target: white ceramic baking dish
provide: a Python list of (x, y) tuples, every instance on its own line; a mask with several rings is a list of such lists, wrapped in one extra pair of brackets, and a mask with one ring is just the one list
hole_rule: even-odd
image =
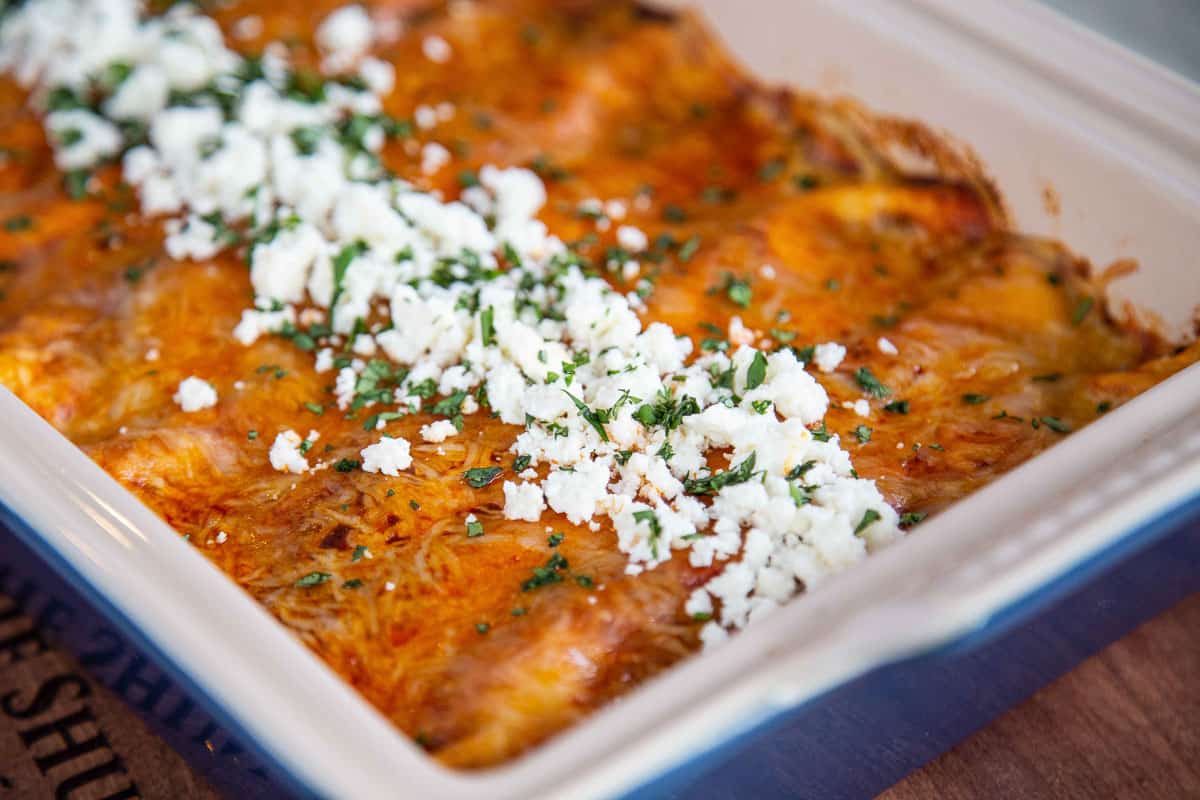
[[(960, 640), (999, 613), (1052, 586), (1080, 564), (1148, 531), (1145, 524), (1200, 496), (1200, 369), (1194, 367), (1165, 382), (922, 526), (918, 533), (806, 596), (716, 650), (693, 658), (510, 765), (482, 772), (456, 773), (440, 767), (388, 723), (180, 537), (8, 392), (0, 392), (0, 500), (27, 544), (170, 664), (170, 668), (307, 791), (328, 797), (469, 797), (612, 796), (624, 793), (772, 716), (890, 662)], [(1137, 257), (1143, 268), (1117, 291), (1162, 317), (1176, 332), (1190, 329), (1200, 290), (1200, 95), (1195, 87), (1074, 26), (1042, 7), (1018, 0), (855, 0), (701, 0), (697, 3), (747, 65), (767, 78), (826, 93), (853, 95), (877, 111), (916, 118), (971, 144), (996, 180), (1021, 228), (1062, 238), (1099, 265), (1119, 257)], [(1061, 215), (1046, 207), (1047, 187), (1057, 195)]]

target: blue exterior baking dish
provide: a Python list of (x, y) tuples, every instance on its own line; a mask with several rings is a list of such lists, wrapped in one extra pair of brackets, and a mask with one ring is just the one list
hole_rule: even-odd
[[(1144, 619), (1200, 587), (1200, 371), (1193, 367), (1164, 382), (921, 526), (919, 532), (792, 603), (729, 641), (683, 663), (532, 752), (504, 766), (470, 773), (444, 769), (406, 738), (177, 534), (11, 394), (0, 391), (0, 516), (8, 532), (0, 542), (0, 586), (220, 788), (231, 796), (490, 797), (866, 796), (879, 791)], [(995, 178), (1020, 229), (1068, 240), (1097, 264), (1136, 256), (1142, 268), (1113, 287), (1115, 309), (1130, 301), (1171, 335), (1190, 334), (1200, 296), (1200, 135), (1200, 96), (1194, 87), (1024, 1), (980, 0), (967, 9), (949, 0), (891, 0), (725, 3), (696, 3), (756, 73), (819, 91), (853, 95), (880, 112), (915, 117), (967, 141)], [(804, 48), (779, 31), (804, 31)]]

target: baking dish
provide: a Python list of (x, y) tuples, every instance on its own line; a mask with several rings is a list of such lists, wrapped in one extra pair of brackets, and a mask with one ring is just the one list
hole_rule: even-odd
[[(320, 795), (392, 795), (401, 786), (418, 796), (565, 794), (616, 795), (778, 713), (890, 661), (954, 641), (1086, 560), (1103, 556), (1119, 543), (1153, 538), (1141, 525), (1185, 504), (1200, 485), (1197, 437), (1186, 428), (1200, 375), (1185, 372), (923, 527), (921, 535), (799, 602), (734, 643), (675, 670), (525, 758), (501, 769), (468, 775), (452, 774), (428, 761), (151, 514), (11, 397), (3, 399), (11, 420), (0, 442), (4, 500), (19, 536), (57, 564), (138, 634), (148, 650), (170, 662), (188, 690), (204, 698), (298, 785)], [(854, 94), (882, 111), (918, 117), (970, 141), (997, 177), (1021, 228), (1059, 235), (1100, 263), (1136, 253), (1146, 265), (1125, 291), (1177, 329), (1185, 326), (1200, 291), (1185, 259), (1198, 237), (1194, 91), (1033, 9), (980, 2), (968, 17), (945, 4), (782, 4), (762, 2), (750, 6), (707, 3), (709, 16), (755, 71), (798, 84)], [(1024, 51), (1025, 45), (1066, 58), (1070, 73)], [(1057, 218), (1042, 206), (1048, 187), (1057, 193), (1065, 213)], [(764, 41), (762, 31), (808, 32), (799, 48), (795, 35)], [(1109, 463), (1115, 471), (1107, 483), (1094, 465)]]

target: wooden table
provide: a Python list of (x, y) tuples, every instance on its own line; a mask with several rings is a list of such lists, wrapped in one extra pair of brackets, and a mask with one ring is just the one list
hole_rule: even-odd
[(884, 800), (994, 798), (1200, 798), (1200, 595), (1195, 595), (1128, 635), (881, 795)]
[[(1200, 798), (1200, 595), (1195, 595), (1121, 640), (885, 793), (886, 800), (941, 798)], [(137, 787), (135, 796), (152, 800), (215, 800), (215, 793), (108, 691), (93, 684), (84, 706), (108, 747), (121, 761), (121, 770), (70, 795), (73, 800), (94, 800)], [(0, 713), (0, 800), (46, 797), (74, 772), (60, 768), (42, 776), (34, 765), (39, 746), (21, 747), (19, 735), (31, 722)], [(49, 648), (30, 659), (0, 669), (0, 694), (16, 690), (19, 706), (37, 685), (60, 673), (82, 676), (72, 658)], [(32, 626), (32, 620), (0, 614), (0, 638)], [(64, 713), (79, 707), (71, 700)]]

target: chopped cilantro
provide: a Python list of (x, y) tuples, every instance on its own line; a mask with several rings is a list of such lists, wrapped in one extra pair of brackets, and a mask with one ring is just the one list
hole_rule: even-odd
[(678, 253), (679, 262), (685, 263), (689, 262), (699, 249), (700, 243), (700, 237), (695, 235), (688, 238), (680, 247)]
[(853, 429), (853, 433), (859, 443), (864, 444), (870, 442), (872, 434), (872, 429), (864, 424), (860, 424)]
[(795, 187), (800, 190), (805, 192), (813, 190), (819, 186), (819, 180), (816, 176), (809, 174), (801, 174), (793, 177), (792, 181)]
[(318, 571), (313, 571), (301, 577), (295, 582), (295, 586), (299, 588), (306, 588), (319, 585), (330, 579), (332, 574)]
[(1073, 325), (1077, 326), (1081, 324), (1093, 307), (1095, 302), (1094, 298), (1090, 296), (1086, 296), (1078, 302), (1073, 311), (1071, 319)]
[(650, 533), (649, 543), (652, 556), (656, 559), (659, 557), (658, 546), (662, 533), (661, 524), (653, 510), (647, 509), (644, 509), (634, 512), (633, 517), (636, 522), (643, 522), (647, 523)]
[(683, 223), (687, 221), (687, 214), (683, 209), (675, 205), (666, 205), (663, 210), (663, 219), (668, 222), (678, 224)]
[(58, 134), (57, 139), (59, 145), (65, 148), (69, 148), (83, 141), (84, 136), (82, 132), (75, 128), (71, 128), (62, 131)]
[(793, 484), (789, 484), (789, 493), (795, 505), (798, 507), (812, 503), (812, 498), (809, 493), (814, 487), (801, 486)]
[(789, 480), (796, 480), (801, 478), (818, 463), (814, 460), (808, 460), (794, 467), (787, 473), (786, 478)]
[(964, 403), (972, 405), (976, 405), (984, 403), (991, 399), (989, 395), (972, 393), (962, 394), (961, 398)]
[(480, 467), (469, 469), (463, 473), (464, 478), (470, 486), (477, 489), (485, 487), (494, 481), (503, 471), (502, 467)]
[(748, 457), (731, 469), (711, 474), (701, 478), (685, 479), (684, 484), (685, 491), (690, 494), (715, 494), (726, 486), (744, 483), (753, 478), (756, 458), (756, 453), (751, 453)]
[(336, 471), (343, 473), (348, 473), (360, 468), (361, 462), (357, 460), (343, 458), (335, 463), (334, 467)]
[(720, 288), (728, 297), (733, 302), (740, 307), (747, 308), (750, 306), (752, 299), (752, 289), (747, 281), (737, 278), (731, 274), (727, 274), (724, 283)]
[(352, 554), (351, 561), (356, 562), (360, 560), (366, 556), (368, 552), (367, 546), (363, 545), (357, 545), (354, 549)]
[(867, 393), (876, 398), (882, 399), (891, 395), (891, 391), (876, 378), (869, 368), (865, 367), (860, 367), (855, 373), (855, 378), (859, 386)]
[(433, 396), (437, 390), (437, 384), (430, 378), (410, 387), (408, 390), (409, 394), (415, 396), (427, 399)]
[(73, 200), (81, 200), (87, 197), (88, 193), (88, 184), (91, 179), (91, 174), (88, 170), (80, 169), (75, 169), (67, 172), (64, 176), (64, 185), (69, 197)]
[(490, 305), (480, 313), (480, 322), (482, 342), (485, 347), (495, 344), (494, 312), (494, 308)]
[(290, 136), (298, 152), (304, 156), (311, 156), (316, 152), (324, 133), (323, 129), (318, 126), (307, 126), (294, 129), (291, 133)]
[(1073, 430), (1069, 424), (1056, 417), (1050, 416), (1044, 416), (1040, 418), (1041, 423), (1055, 432), (1062, 434), (1070, 433)]
[(544, 566), (533, 568), (533, 576), (522, 583), (521, 587), (522, 591), (530, 591), (548, 585), (562, 581), (561, 572), (569, 568), (569, 562), (558, 552), (554, 552)]
[(471, 519), (466, 522), (466, 533), (468, 538), (476, 538), (484, 535), (484, 529), (482, 523), (476, 519)]
[(767, 368), (767, 362), (766, 358), (761, 351), (756, 351), (750, 365), (747, 370), (746, 383), (746, 390), (752, 390), (759, 387), (764, 382)]
[(663, 388), (657, 395), (653, 404), (647, 404), (640, 406), (634, 413), (632, 417), (647, 427), (662, 426), (667, 433), (679, 427), (684, 417), (699, 413), (700, 409), (697, 401), (688, 394), (675, 399), (668, 388)]
[(368, 245), (362, 241), (357, 241), (342, 248), (333, 259), (334, 281), (335, 290), (329, 305), (330, 309), (336, 308), (337, 302), (340, 297), (346, 272), (353, 261), (367, 251)]
[(519, 473), (528, 468), (531, 462), (531, 456), (522, 454), (516, 457), (513, 462), (512, 469), (514, 473)]
[(603, 412), (599, 412), (587, 406), (584, 402), (565, 390), (562, 390), (573, 402), (583, 419), (589, 423), (597, 432), (604, 443), (609, 441), (608, 435), (604, 427), (607, 417)]
[(362, 580), (356, 578), (345, 581), (342, 585), (342, 588), (347, 589), (356, 589), (361, 587), (364, 585)]
[(774, 180), (781, 175), (786, 166), (786, 161), (782, 158), (773, 158), (761, 166), (757, 174), (761, 182), (769, 182)]
[(862, 518), (854, 530), (854, 534), (857, 535), (861, 533), (874, 523), (882, 518), (880, 513), (873, 509), (867, 509)]
[(368, 431), (377, 429), (381, 422), (385, 423), (405, 416), (405, 412), (379, 412), (368, 417), (363, 424), (363, 429)]
[(457, 430), (461, 432), (463, 428), (463, 419), (461, 411), (461, 407), (467, 396), (467, 391), (459, 390), (430, 406), (431, 413), (447, 417), (451, 420)]
[(907, 415), (910, 409), (909, 400), (896, 400), (886, 404), (883, 408), (884, 411), (903, 415)]
[(927, 512), (906, 512), (900, 516), (899, 523), (900, 527), (905, 528), (909, 528), (923, 521), (927, 516)]
[(313, 402), (304, 402), (304, 407), (312, 413), (319, 416), (323, 415), (325, 410), (324, 406), (322, 404)]

